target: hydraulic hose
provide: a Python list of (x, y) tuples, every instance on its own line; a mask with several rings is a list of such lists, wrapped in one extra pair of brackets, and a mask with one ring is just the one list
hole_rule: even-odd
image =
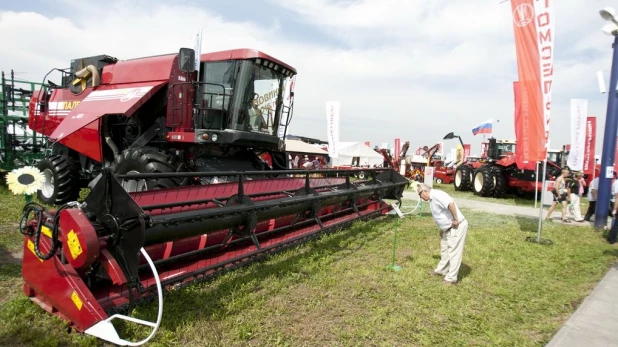
[[(67, 208), (75, 206), (76, 203), (68, 203), (60, 207), (54, 215), (51, 234), (52, 234), (51, 240), (52, 245), (48, 253), (44, 254), (40, 251), (40, 239), (42, 228), (44, 225), (44, 217), (45, 207), (39, 204), (31, 202), (29, 203), (23, 208), (22, 217), (20, 221), (20, 233), (26, 236), (34, 236), (34, 251), (37, 257), (43, 260), (48, 260), (54, 256), (59, 247), (59, 220), (61, 211)], [(30, 226), (27, 225), (31, 213), (34, 213), (37, 223), (36, 231)]]

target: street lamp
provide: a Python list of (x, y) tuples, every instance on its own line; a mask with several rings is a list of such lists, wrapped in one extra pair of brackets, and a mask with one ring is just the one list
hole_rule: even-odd
[(458, 138), (463, 148), (464, 145), (462, 140), (460, 136), (456, 135), (455, 136), (453, 132), (450, 132), (442, 139), (447, 140)]
[(609, 22), (601, 29), (604, 33), (614, 37), (612, 66), (611, 71), (610, 82), (608, 90), (608, 103), (606, 117), (601, 163), (596, 210), (595, 227), (601, 228), (607, 225), (607, 219), (609, 212), (609, 208), (610, 196), (612, 192), (611, 182), (614, 175), (614, 160), (616, 140), (618, 129), (618, 93), (616, 90), (618, 83), (618, 49), (616, 49), (618, 44), (618, 22), (615, 17), (615, 12), (613, 8), (604, 8), (599, 12), (602, 18)]

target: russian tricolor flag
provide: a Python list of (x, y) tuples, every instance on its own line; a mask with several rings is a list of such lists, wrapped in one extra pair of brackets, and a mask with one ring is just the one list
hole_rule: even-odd
[(491, 134), (492, 132), (492, 119), (486, 121), (479, 124), (472, 129), (473, 135), (484, 134)]

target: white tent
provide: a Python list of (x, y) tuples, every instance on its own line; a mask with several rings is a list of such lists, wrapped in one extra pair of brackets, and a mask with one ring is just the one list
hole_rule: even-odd
[(360, 157), (360, 166), (368, 166), (373, 167), (374, 165), (381, 166), (384, 161), (384, 157), (363, 143), (361, 142), (339, 142), (339, 152), (337, 158), (331, 158), (330, 166), (341, 166), (352, 165), (354, 157)]
[(285, 139), (286, 153), (297, 153), (317, 155), (328, 155), (328, 152), (324, 150), (317, 146), (315, 146), (299, 140)]

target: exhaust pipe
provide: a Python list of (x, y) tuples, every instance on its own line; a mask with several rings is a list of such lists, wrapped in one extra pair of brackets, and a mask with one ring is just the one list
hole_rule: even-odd
[(89, 65), (84, 68), (76, 72), (75, 71), (75, 76), (82, 79), (86, 78), (90, 75), (92, 75), (92, 87), (98, 86), (100, 83), (100, 76), (97, 68), (93, 65)]

